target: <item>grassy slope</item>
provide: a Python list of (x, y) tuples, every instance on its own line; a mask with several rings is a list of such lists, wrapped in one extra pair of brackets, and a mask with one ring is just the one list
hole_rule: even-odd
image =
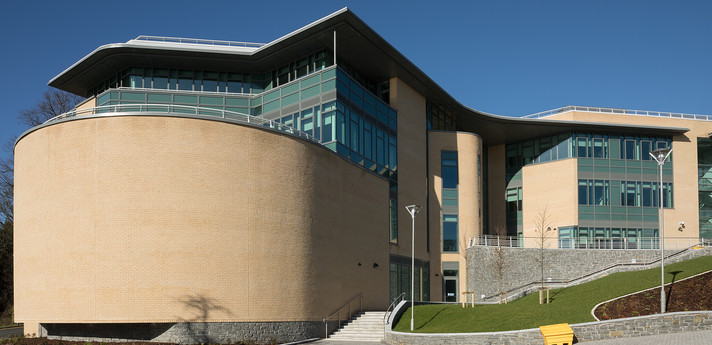
[[(577, 323), (595, 321), (590, 312), (596, 304), (617, 297), (653, 287), (660, 284), (660, 268), (655, 268), (644, 271), (626, 272), (615, 273), (595, 281), (571, 287), (551, 291), (551, 304), (538, 305), (538, 294), (534, 293), (505, 305), (477, 305), (473, 308), (463, 308), (459, 305), (424, 305), (415, 307), (415, 332), (430, 333), (487, 332), (534, 328), (544, 325), (559, 323)], [(679, 272), (675, 277), (675, 281), (712, 269), (712, 255), (665, 266), (666, 283), (672, 281), (674, 272)], [(397, 331), (410, 331), (410, 308), (407, 309), (393, 329)]]

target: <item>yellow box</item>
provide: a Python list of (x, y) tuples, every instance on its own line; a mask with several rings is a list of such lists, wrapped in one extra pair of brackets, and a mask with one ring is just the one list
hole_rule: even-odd
[(567, 323), (561, 323), (563, 324), (548, 325), (539, 327), (545, 342), (545, 345), (571, 345), (573, 342), (573, 331)]

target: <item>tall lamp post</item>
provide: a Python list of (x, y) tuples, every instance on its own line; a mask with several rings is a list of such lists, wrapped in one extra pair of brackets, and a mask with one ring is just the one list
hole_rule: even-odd
[(422, 208), (421, 206), (417, 205), (410, 205), (405, 207), (411, 216), (412, 218), (412, 253), (411, 257), (412, 261), (411, 273), (412, 277), (411, 286), (411, 317), (410, 328), (412, 332), (414, 329), (414, 298), (415, 300), (414, 291), (415, 278), (414, 265), (414, 245), (415, 241), (414, 222), (416, 215)]
[(661, 294), (660, 292), (661, 313), (665, 313), (666, 309), (666, 298), (664, 288), (664, 216), (663, 212), (664, 208), (663, 201), (663, 165), (672, 151), (671, 147), (664, 149), (657, 149), (649, 153), (652, 158), (658, 163), (660, 173), (659, 175), (660, 179), (659, 190), (659, 220), (660, 222), (659, 237), (661, 252)]

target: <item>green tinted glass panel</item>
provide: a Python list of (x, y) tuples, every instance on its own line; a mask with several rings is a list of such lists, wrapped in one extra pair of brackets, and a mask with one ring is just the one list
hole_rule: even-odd
[(612, 214), (611, 216), (611, 220), (623, 221), (627, 220), (627, 216), (624, 214)]
[(629, 214), (627, 218), (628, 221), (631, 222), (638, 222), (642, 221), (642, 216), (640, 215), (631, 215)]
[(126, 92), (122, 92), (121, 95), (121, 100), (124, 101), (135, 101), (144, 102), (145, 100), (145, 94), (143, 93)]
[(579, 215), (579, 219), (588, 220), (594, 220), (594, 214), (580, 213)]
[(267, 93), (263, 96), (264, 98), (264, 102), (266, 103), (270, 101), (274, 100), (280, 97), (280, 91), (279, 89), (268, 93)]
[(322, 83), (321, 86), (322, 93), (335, 89), (336, 82), (335, 78), (334, 80), (332, 80)]
[(620, 157), (620, 140), (618, 139), (610, 139), (609, 142), (609, 158), (614, 159), (619, 159)]
[(656, 214), (652, 215), (644, 215), (643, 217), (643, 221), (650, 222), (657, 222), (658, 220), (658, 215)]
[(642, 215), (642, 208), (638, 207), (629, 207), (628, 206), (627, 211), (630, 216), (631, 214), (638, 215)]
[(232, 106), (249, 107), (249, 99), (239, 98), (226, 98), (225, 101), (225, 105)]
[(318, 75), (314, 75), (316, 76), (309, 77), (301, 81), (301, 87), (304, 88), (317, 84), (320, 82), (320, 76)]
[(299, 101), (299, 93), (296, 93), (289, 95), (282, 98), (282, 106), (286, 106), (297, 102)]
[(442, 201), (442, 205), (445, 206), (458, 206), (458, 200), (456, 199), (443, 199)]
[(262, 104), (262, 97), (257, 97), (253, 99), (252, 98), (250, 102), (252, 107), (257, 106)]
[(611, 213), (622, 214), (626, 214), (627, 212), (627, 208), (625, 207), (617, 207), (613, 206), (615, 207), (611, 207)]
[(301, 93), (301, 98), (302, 100), (317, 96), (320, 94), (320, 89), (318, 85), (302, 90)]
[(175, 103), (192, 104), (198, 104), (198, 98), (197, 96), (179, 95), (175, 95), (174, 97), (174, 101)]
[(641, 173), (641, 169), (639, 168), (634, 168), (628, 167), (627, 170), (627, 174), (638, 175), (642, 174)]
[(659, 209), (657, 208), (652, 208), (644, 207), (643, 210), (643, 214), (646, 215), (655, 215), (657, 220), (657, 216), (659, 212)]
[(147, 95), (147, 99), (149, 103), (155, 102), (164, 103), (171, 103), (172, 101), (172, 96), (169, 94), (154, 94), (150, 93)]
[(595, 166), (594, 168), (594, 172), (601, 173), (608, 173), (609, 171), (609, 167), (607, 166)]
[(221, 97), (201, 96), (200, 99), (200, 104), (203, 105), (223, 105), (223, 98)]
[(593, 167), (591, 166), (583, 166), (579, 165), (578, 167), (578, 171), (581, 172), (593, 172)]
[(579, 213), (593, 213), (594, 211), (594, 207), (592, 206), (579, 206)]
[(612, 166), (621, 167), (626, 167), (625, 160), (610, 160), (610, 165)]
[(579, 158), (578, 161), (579, 166), (582, 165), (593, 165), (593, 159), (587, 158)]
[(280, 108), (280, 102), (281, 101), (278, 100), (274, 101), (264, 104), (263, 109), (263, 113), (265, 113), (265, 114), (272, 111), (277, 110)]
[(104, 94), (98, 97), (97, 100), (97, 105), (99, 106), (103, 105), (110, 100), (110, 93), (104, 93)]
[(290, 94), (299, 90), (299, 83), (295, 83), (293, 84), (292, 84), (283, 88), (282, 91), (282, 95), (286, 95)]
[(611, 167), (611, 168), (610, 172), (613, 173), (620, 174), (624, 174), (626, 173), (626, 169), (623, 167)]
[(611, 219), (611, 215), (607, 213), (598, 214), (598, 212), (595, 216), (595, 219), (598, 220), (609, 220)]
[(458, 191), (456, 190), (451, 190), (443, 189), (443, 198), (458, 198)]
[(336, 69), (332, 69), (321, 74), (321, 80), (324, 81), (328, 79), (334, 78), (336, 75)]

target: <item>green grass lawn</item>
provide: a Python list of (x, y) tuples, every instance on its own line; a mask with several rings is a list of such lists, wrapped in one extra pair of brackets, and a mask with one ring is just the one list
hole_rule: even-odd
[[(551, 303), (539, 305), (537, 292), (506, 304), (498, 305), (477, 305), (473, 308), (463, 308), (459, 305), (436, 304), (415, 306), (415, 332), (428, 333), (491, 332), (534, 328), (544, 325), (562, 323), (570, 324), (595, 321), (590, 310), (598, 303), (624, 295), (660, 285), (660, 267), (643, 271), (615, 273), (591, 282), (575, 286), (551, 291)], [(666, 283), (672, 281), (674, 272), (676, 281), (712, 269), (712, 256), (707, 256), (665, 266)], [(410, 332), (410, 320), (411, 310), (409, 306), (394, 327), (394, 331)]]

